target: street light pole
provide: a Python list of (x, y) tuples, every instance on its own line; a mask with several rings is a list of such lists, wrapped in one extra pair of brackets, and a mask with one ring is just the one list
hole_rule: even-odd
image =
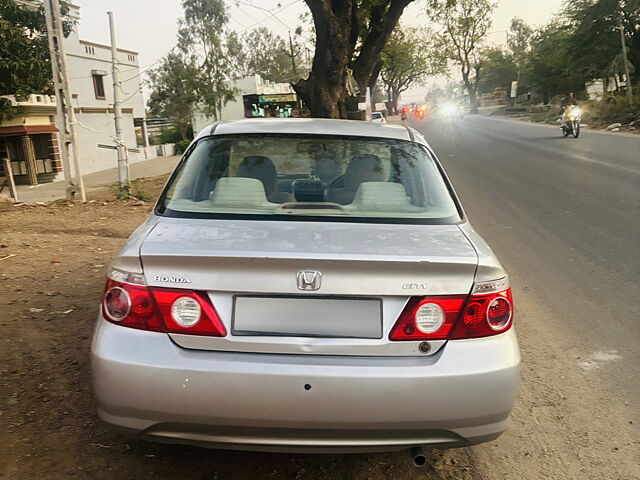
[(118, 177), (120, 193), (129, 193), (129, 168), (126, 149), (123, 138), (121, 95), (122, 91), (122, 86), (120, 81), (119, 62), (117, 58), (117, 53), (115, 27), (113, 15), (113, 12), (108, 12), (109, 21), (111, 44), (113, 86), (114, 100), (113, 102), (116, 138)]

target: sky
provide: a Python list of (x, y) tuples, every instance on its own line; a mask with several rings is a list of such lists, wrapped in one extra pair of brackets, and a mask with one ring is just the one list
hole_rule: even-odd
[[(138, 51), (141, 69), (150, 68), (176, 44), (177, 19), (182, 15), (181, 0), (74, 0), (80, 7), (81, 20), (78, 27), (81, 39), (101, 43), (109, 44), (109, 33), (107, 11), (114, 11), (116, 24), (117, 47)], [(241, 32), (259, 26), (264, 26), (284, 37), (299, 25), (299, 16), (308, 9), (302, 0), (241, 0), (231, 10), (229, 28)], [(498, 0), (491, 32), (487, 39), (487, 43), (502, 44), (506, 41), (506, 32), (513, 17), (518, 15), (531, 25), (538, 26), (547, 23), (562, 6), (562, 0)], [(401, 22), (410, 25), (429, 25), (429, 20), (423, 10), (427, 0), (417, 0), (405, 10)], [(424, 98), (425, 87), (420, 86), (405, 93), (403, 100), (407, 102)]]

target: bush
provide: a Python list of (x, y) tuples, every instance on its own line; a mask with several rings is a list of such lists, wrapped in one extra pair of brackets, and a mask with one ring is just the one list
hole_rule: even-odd
[(191, 142), (191, 140), (180, 140), (176, 142), (175, 143), (175, 154), (178, 155), (184, 153), (184, 152), (187, 148)]
[(606, 126), (615, 123), (620, 123), (624, 125), (628, 125), (632, 122), (640, 120), (640, 104), (636, 103), (630, 104), (627, 102), (626, 97), (613, 97), (609, 101), (605, 100), (597, 102), (586, 102), (584, 106), (585, 111), (584, 114), (585, 121), (592, 124)]

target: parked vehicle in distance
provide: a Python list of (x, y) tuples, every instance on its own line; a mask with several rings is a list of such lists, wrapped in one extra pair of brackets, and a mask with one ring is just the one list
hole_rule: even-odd
[(216, 124), (203, 130), (185, 153), (148, 219), (134, 232), (110, 266), (91, 351), (93, 382), (99, 416), (106, 422), (147, 440), (235, 449), (300, 452), (387, 451), (431, 446), (454, 447), (495, 440), (507, 427), (518, 384), (520, 357), (513, 321), (512, 297), (507, 274), (483, 239), (473, 230), (442, 168), (425, 139), (417, 131), (397, 125), (374, 126), (367, 122), (312, 119), (263, 119)]
[(372, 117), (371, 121), (374, 123), (387, 123), (387, 122), (382, 112), (372, 112)]

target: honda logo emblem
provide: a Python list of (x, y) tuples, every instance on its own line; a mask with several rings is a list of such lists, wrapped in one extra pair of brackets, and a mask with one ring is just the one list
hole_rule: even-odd
[(308, 290), (312, 291), (319, 290), (321, 286), (322, 279), (322, 275), (320, 271), (305, 270), (297, 272), (297, 286), (299, 290)]

